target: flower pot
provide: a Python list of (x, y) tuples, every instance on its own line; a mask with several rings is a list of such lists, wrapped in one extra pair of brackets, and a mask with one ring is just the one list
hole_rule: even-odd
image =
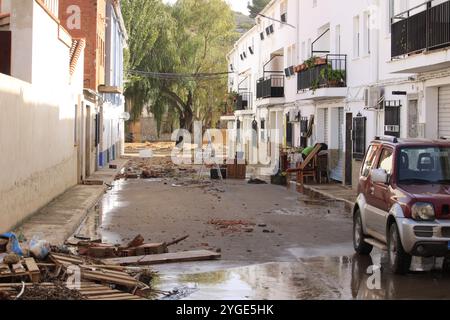
[(315, 61), (315, 65), (323, 65), (327, 63), (327, 60), (324, 58), (317, 58)]

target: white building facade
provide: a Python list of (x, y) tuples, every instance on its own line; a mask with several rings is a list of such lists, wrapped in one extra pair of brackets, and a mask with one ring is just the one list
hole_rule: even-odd
[[(377, 135), (418, 138), (437, 138), (450, 136), (450, 5), (450, 1), (392, 0), (346, 1), (320, 0), (272, 0), (256, 19), (257, 25), (240, 39), (228, 56), (230, 64), (230, 91), (241, 93), (243, 88), (253, 93), (251, 107), (246, 118), (241, 110), (235, 113), (235, 120), (257, 121), (259, 160), (264, 153), (270, 154), (271, 164), (260, 171), (261, 175), (276, 173), (279, 164), (277, 142), (281, 142), (284, 147), (303, 147), (321, 143), (327, 144), (329, 151), (329, 173), (331, 178), (344, 184), (356, 186), (362, 158), (369, 143)], [(238, 85), (244, 79), (248, 79), (242, 88)], [(249, 46), (254, 47), (254, 54), (249, 53)], [(252, 152), (248, 148), (244, 149), (252, 158)]]

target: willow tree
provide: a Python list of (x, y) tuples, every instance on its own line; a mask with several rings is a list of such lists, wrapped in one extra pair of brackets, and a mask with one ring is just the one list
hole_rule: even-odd
[[(124, 17), (135, 29), (135, 36), (130, 33), (130, 62), (129, 69), (141, 71), (136, 75), (131, 76), (126, 89), (126, 96), (133, 105), (134, 114), (140, 114), (144, 105), (150, 104), (152, 111), (162, 112), (165, 106), (178, 115), (180, 127), (191, 130), (194, 120), (203, 120), (208, 125), (214, 117), (210, 116), (217, 108), (219, 97), (222, 98), (226, 90), (226, 77), (218, 79), (205, 79), (204, 74), (226, 72), (227, 68), (225, 53), (231, 48), (235, 29), (235, 23), (233, 13), (227, 4), (221, 0), (179, 0), (172, 6), (164, 5), (159, 1), (153, 0), (150, 8), (146, 5), (139, 10), (140, 5), (133, 0), (127, 0), (123, 5), (128, 11)], [(138, 25), (133, 25), (135, 21), (139, 21)], [(132, 51), (137, 51), (134, 56)]]
[[(161, 104), (147, 104), (158, 96), (154, 89), (154, 86), (148, 78), (140, 74), (129, 72), (135, 70), (148, 70), (149, 56), (163, 35), (164, 29), (170, 21), (170, 17), (166, 12), (166, 7), (161, 0), (122, 0), (121, 2), (124, 21), (129, 36), (128, 47), (125, 53), (124, 67), (127, 72), (127, 80), (125, 84), (125, 90), (124, 94), (126, 99), (128, 110), (131, 111), (132, 119), (135, 120), (139, 118), (145, 105), (158, 108)], [(154, 114), (160, 118), (160, 110), (148, 110), (156, 113)]]

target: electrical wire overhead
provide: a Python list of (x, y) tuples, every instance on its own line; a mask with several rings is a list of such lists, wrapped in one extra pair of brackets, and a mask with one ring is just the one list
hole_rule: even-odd
[(131, 74), (144, 76), (156, 79), (167, 80), (217, 80), (228, 76), (231, 72), (207, 73), (188, 74), (186, 73), (169, 73), (151, 72), (136, 70), (128, 70), (128, 73)]

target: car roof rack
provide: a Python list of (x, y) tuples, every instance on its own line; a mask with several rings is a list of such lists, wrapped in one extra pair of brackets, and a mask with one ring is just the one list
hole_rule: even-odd
[(394, 136), (376, 136), (375, 139), (377, 141), (383, 141), (387, 142), (396, 143), (394, 144), (398, 143), (398, 138)]

